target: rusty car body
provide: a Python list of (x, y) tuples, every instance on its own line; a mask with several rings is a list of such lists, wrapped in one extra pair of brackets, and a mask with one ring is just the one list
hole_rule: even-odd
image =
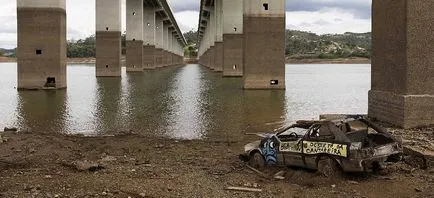
[(279, 130), (275, 133), (262, 135), (263, 139), (250, 143), (245, 146), (245, 153), (240, 155), (240, 159), (256, 166), (270, 165), (293, 166), (317, 170), (327, 169), (338, 169), (345, 172), (368, 172), (383, 168), (386, 164), (395, 162), (401, 159), (403, 147), (400, 140), (362, 116), (346, 116), (345, 118), (336, 120), (306, 121), (300, 121), (288, 127)]

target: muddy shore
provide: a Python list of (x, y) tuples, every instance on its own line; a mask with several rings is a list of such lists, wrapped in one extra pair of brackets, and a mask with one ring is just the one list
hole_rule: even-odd
[[(364, 174), (347, 174), (341, 178), (324, 178), (311, 171), (302, 169), (278, 168), (265, 168), (260, 171), (270, 175), (282, 170), (286, 171), (283, 181), (263, 177), (247, 168), (237, 157), (242, 151), (243, 145), (258, 138), (246, 135), (244, 140), (232, 141), (219, 136), (201, 140), (175, 140), (157, 136), (144, 136), (131, 131), (108, 137), (89, 137), (54, 134), (46, 134), (42, 132), (13, 132), (1, 133), (0, 148), (0, 197), (434, 197), (434, 168), (423, 169), (409, 160), (395, 164), (378, 173)], [(392, 129), (394, 133), (403, 136), (405, 144), (420, 148), (433, 149), (434, 129), (415, 131), (407, 131)], [(243, 192), (224, 190), (230, 186), (262, 189), (262, 192)]]

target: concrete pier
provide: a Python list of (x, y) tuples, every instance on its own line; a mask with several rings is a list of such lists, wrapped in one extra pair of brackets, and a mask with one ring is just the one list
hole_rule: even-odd
[(66, 64), (66, 7), (65, 0), (17, 0), (18, 45), (17, 51), (18, 71), (18, 89), (58, 89), (67, 87)]
[(223, 52), (223, 16), (222, 18), (223, 10), (223, 4), (222, 0), (216, 0), (214, 4), (214, 13), (213, 11), (214, 16), (214, 20), (213, 24), (214, 32), (214, 71), (218, 72), (222, 72), (223, 70), (223, 59), (224, 61)]
[(144, 17), (143, 0), (127, 0), (126, 3), (126, 20), (127, 24), (126, 29), (127, 27), (126, 42), (126, 72), (138, 72), (143, 71), (143, 50), (144, 50), (143, 46), (144, 34), (143, 21)]
[(164, 42), (163, 40), (164, 36), (164, 22), (163, 18), (159, 17), (156, 17), (155, 37), (155, 47), (156, 45), (155, 54), (155, 59), (156, 67), (163, 67), (164, 65), (163, 58), (164, 60), (164, 50), (163, 52)]
[(373, 5), (372, 22), (373, 26), (372, 33), (373, 50), (372, 59), (372, 86), (369, 95), (369, 116), (373, 118), (405, 128), (432, 126), (434, 125), (434, 51), (434, 11), (434, 1), (402, 0), (374, 0)]
[(243, 24), (244, 40), (243, 44), (244, 52), (244, 89), (285, 89), (285, 4), (285, 0), (276, 0), (265, 2), (262, 0), (250, 0), (248, 1), (244, 1), (244, 9)]
[(121, 76), (121, 0), (96, 0), (96, 76), (99, 77), (117, 76)]
[(156, 60), (156, 37), (158, 30), (156, 27), (156, 18), (155, 9), (152, 7), (145, 7), (144, 10), (143, 31), (144, 35), (143, 52), (143, 65), (144, 69), (155, 69), (157, 65)]
[(222, 0), (222, 4), (223, 10), (222, 14), (223, 18), (223, 54), (224, 58), (223, 63), (223, 76), (230, 77), (239, 77), (243, 76), (243, 17), (244, 4), (243, 3), (244, 0)]

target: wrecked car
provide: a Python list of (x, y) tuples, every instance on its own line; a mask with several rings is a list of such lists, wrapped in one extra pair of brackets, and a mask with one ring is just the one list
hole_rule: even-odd
[(401, 160), (403, 150), (401, 141), (389, 133), (384, 129), (374, 124), (363, 117), (349, 117), (337, 120), (307, 121), (300, 121), (288, 127), (280, 129), (276, 133), (261, 135), (264, 139), (245, 145), (245, 153), (240, 155), (240, 159), (256, 167), (261, 167), (265, 165), (293, 166), (317, 170), (321, 173), (327, 176), (335, 174), (342, 171), (347, 172), (368, 172), (381, 169), (387, 164)]

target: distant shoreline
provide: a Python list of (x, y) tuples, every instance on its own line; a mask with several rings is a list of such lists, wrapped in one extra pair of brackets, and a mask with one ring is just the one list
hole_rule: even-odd
[[(87, 58), (67, 58), (67, 63), (70, 64), (95, 64), (96, 60), (94, 57), (89, 57)], [(0, 63), (15, 62), (17, 62), (17, 60), (16, 58), (4, 57), (0, 57)], [(122, 61), (126, 60), (125, 59), (125, 57), (122, 57)]]
[[(371, 60), (367, 58), (348, 58), (326, 59), (299, 59), (287, 58), (286, 60), (286, 64), (371, 64)], [(96, 60), (93, 56), (88, 58), (68, 58), (67, 63), (70, 64), (94, 64)], [(0, 63), (11, 62), (17, 62), (17, 59), (15, 58), (4, 57), (0, 57)], [(124, 60), (125, 58), (126, 57), (121, 58)]]
[(303, 59), (287, 58), (286, 60), (286, 64), (371, 64), (371, 59), (367, 58), (352, 57), (350, 58), (343, 58), (329, 59), (325, 59), (313, 58)]

